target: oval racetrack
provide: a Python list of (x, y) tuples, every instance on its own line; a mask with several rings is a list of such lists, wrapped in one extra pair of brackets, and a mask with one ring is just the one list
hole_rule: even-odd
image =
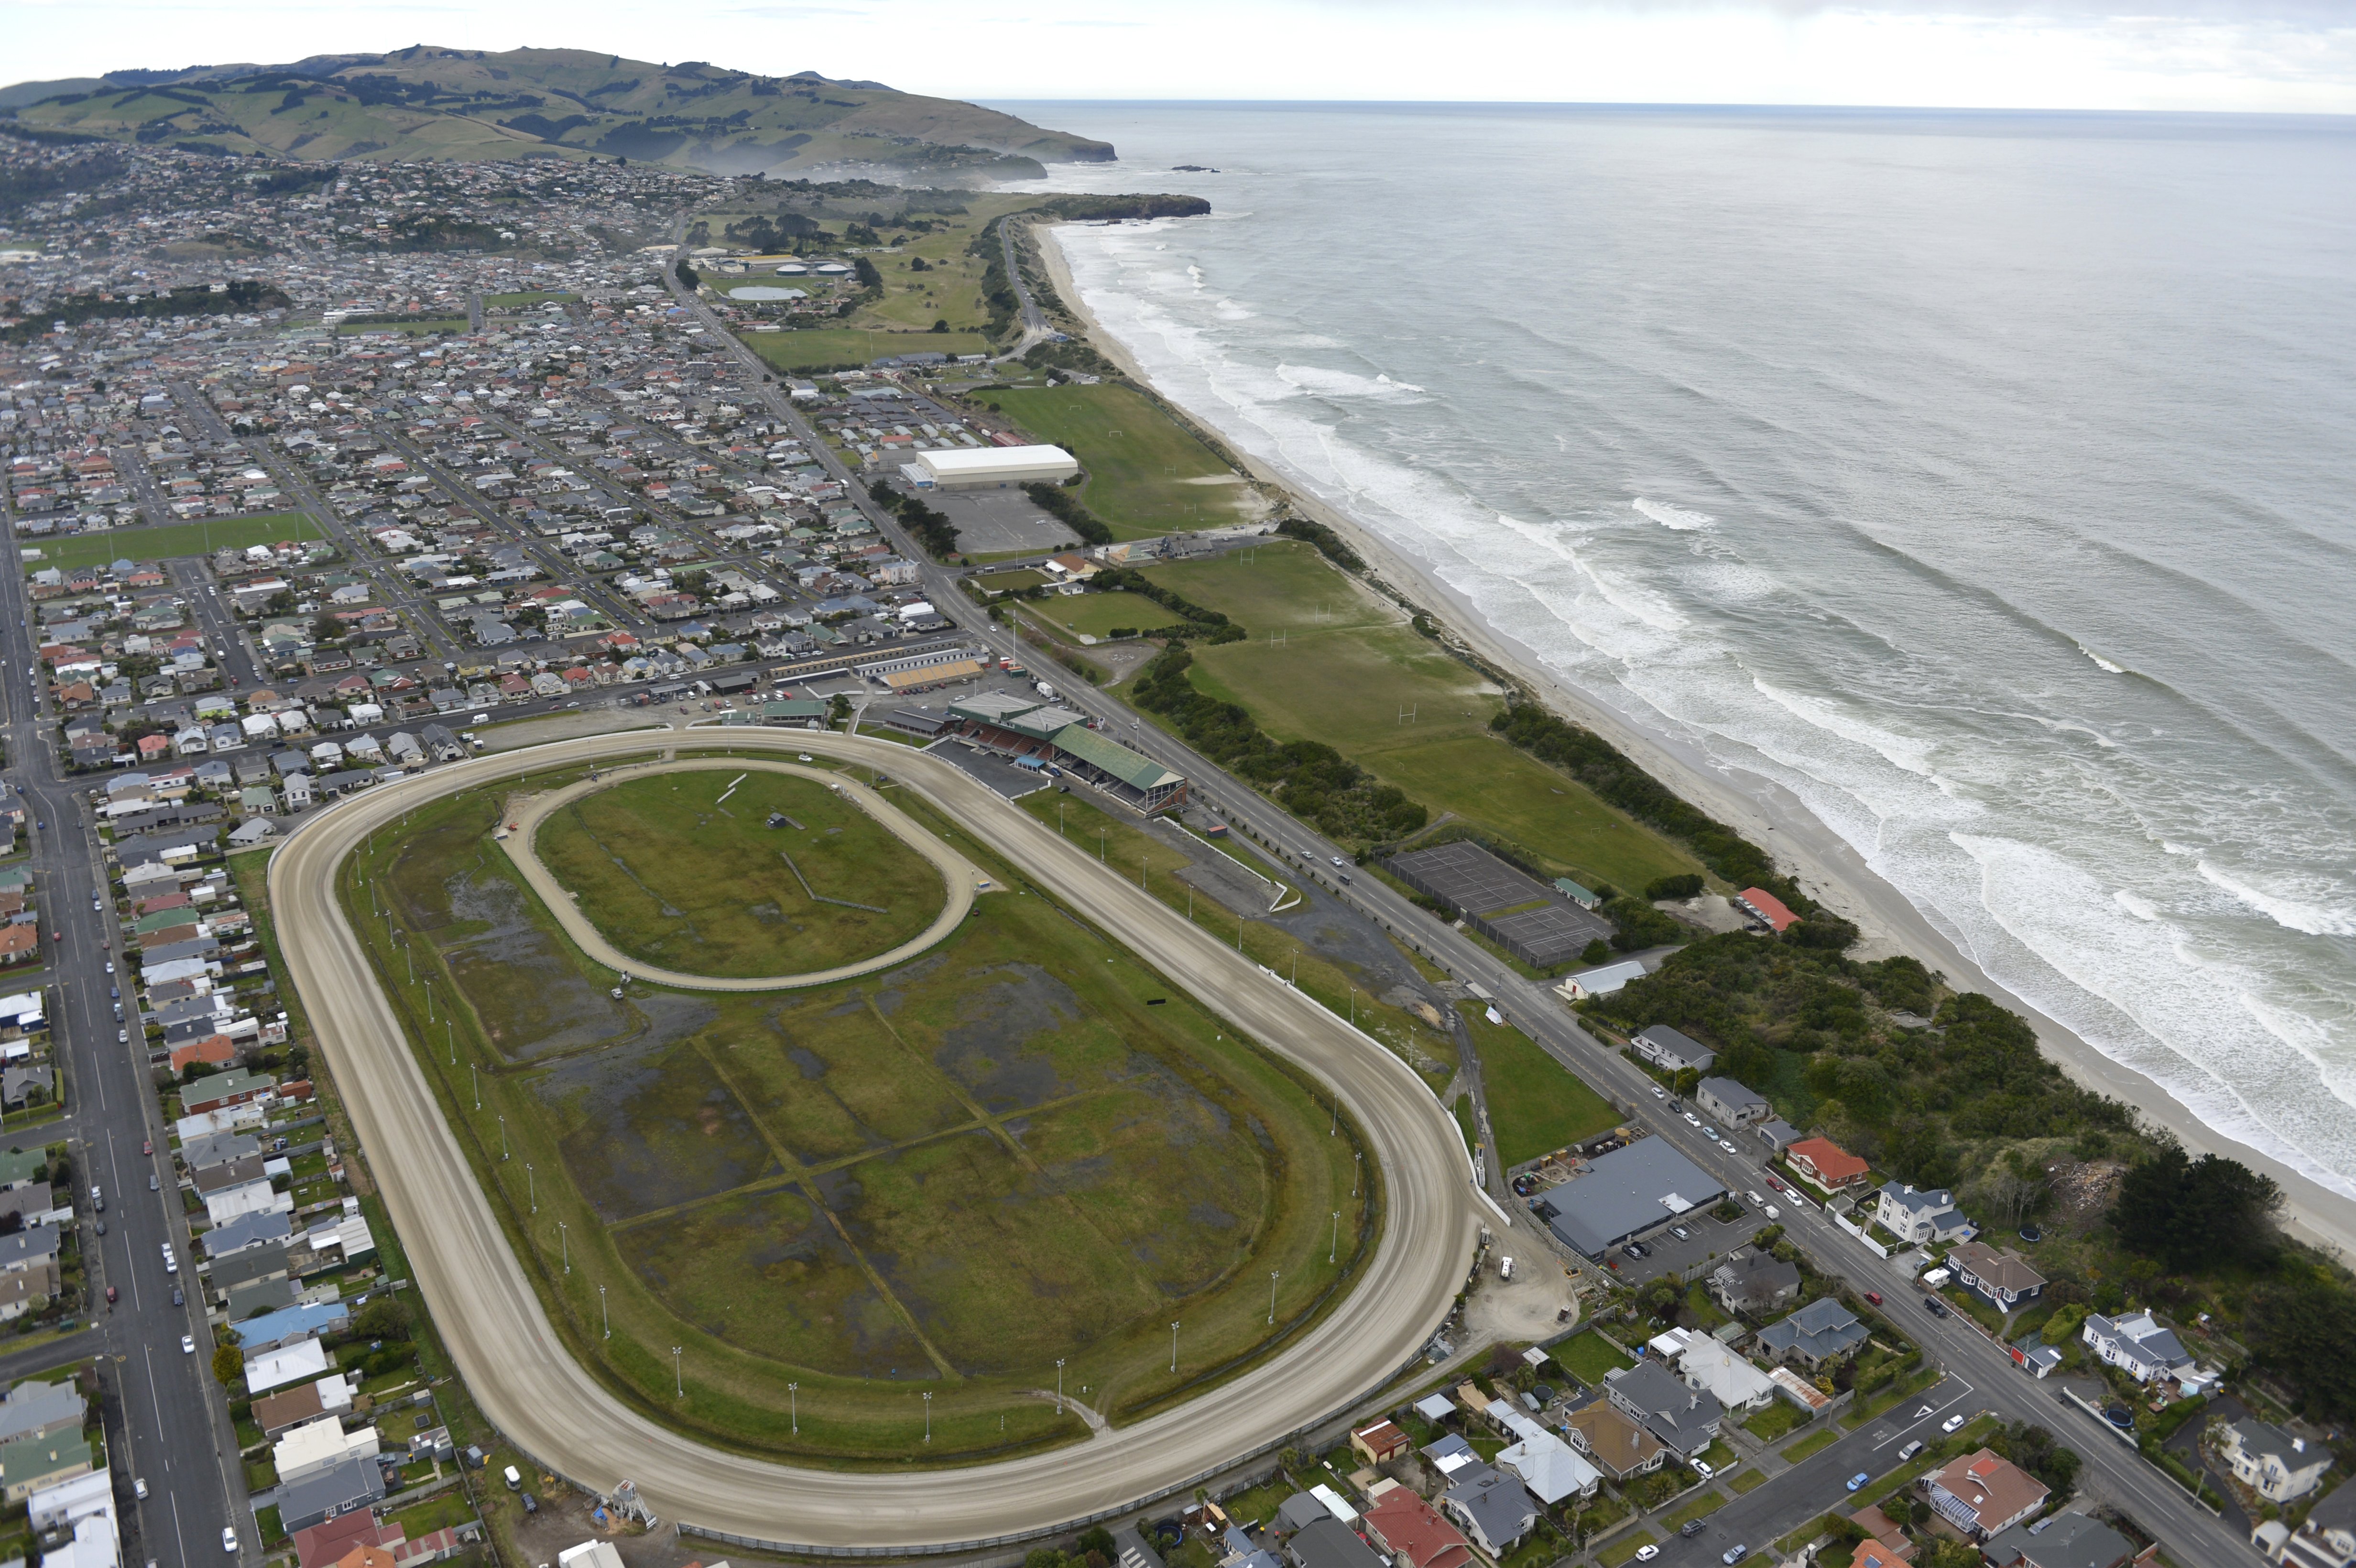
[[(1038, 1532), (1151, 1498), (1340, 1410), (1395, 1374), (1438, 1327), (1469, 1269), (1480, 1209), (1458, 1127), (1423, 1083), (1391, 1053), (1119, 878), (948, 763), (893, 743), (827, 733), (735, 730), (624, 732), (464, 761), (356, 795), (310, 822), (273, 855), (268, 879), (283, 952), (440, 1331), (482, 1411), (524, 1451), (574, 1483), (604, 1491), (628, 1477), (662, 1519), (760, 1542), (809, 1547), (920, 1550)], [(803, 1470), (714, 1449), (647, 1421), (608, 1392), (563, 1349), (467, 1167), (333, 891), (337, 867), (366, 837), (434, 797), (524, 773), (642, 754), (677, 745), (744, 754), (801, 752), (879, 768), (925, 798), (1242, 1031), (1294, 1061), (1340, 1093), (1387, 1179), (1384, 1236), (1347, 1298), (1267, 1362), (1185, 1404), (1080, 1444), (989, 1467), (880, 1473)]]

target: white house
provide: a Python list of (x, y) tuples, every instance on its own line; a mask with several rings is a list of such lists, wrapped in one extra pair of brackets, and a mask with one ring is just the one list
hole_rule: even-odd
[(1701, 1337), (1689, 1345), (1679, 1360), (1679, 1373), (1688, 1386), (1710, 1392), (1729, 1410), (1752, 1410), (1765, 1406), (1774, 1399), (1775, 1383), (1747, 1359), (1712, 1338)]
[(1690, 1068), (1705, 1072), (1717, 1061), (1715, 1052), (1680, 1031), (1665, 1025), (1653, 1025), (1635, 1035), (1630, 1043), (1638, 1057), (1666, 1072), (1674, 1073)]
[(2237, 1478), (2276, 1504), (2286, 1504), (2314, 1490), (2334, 1460), (2324, 1444), (2310, 1445), (2264, 1422), (2247, 1419), (2224, 1425), (2220, 1435), (2220, 1448)]
[(380, 1450), (378, 1428), (369, 1424), (347, 1435), (339, 1415), (327, 1414), (288, 1429), (273, 1446), (273, 1458), (282, 1485), (331, 1468), (349, 1459), (373, 1457)]
[(1920, 1245), (1942, 1242), (1958, 1243), (1973, 1239), (1977, 1229), (1956, 1209), (1952, 1192), (1943, 1189), (1922, 1189), (1892, 1183), (1880, 1189), (1874, 1218), (1902, 1243)]
[(244, 1369), (250, 1393), (257, 1395), (290, 1383), (305, 1381), (316, 1381), (329, 1371), (330, 1361), (325, 1347), (317, 1339), (307, 1339), (279, 1347), (249, 1359)]
[(2082, 1339), (2103, 1361), (2123, 1369), (2141, 1382), (2175, 1380), (2186, 1393), (2202, 1392), (2215, 1380), (2195, 1371), (2193, 1359), (2170, 1330), (2162, 1326), (2147, 1310), (2115, 1319), (2090, 1312), (2082, 1329)]

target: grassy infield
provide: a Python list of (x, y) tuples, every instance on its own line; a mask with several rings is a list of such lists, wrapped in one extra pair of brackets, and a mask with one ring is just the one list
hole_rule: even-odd
[[(543, 825), (538, 841), (541, 858), (619, 949), (648, 965), (730, 976), (763, 976), (811, 972), (881, 953), (919, 934), (939, 912), (945, 899), (938, 872), (864, 811), (813, 781), (757, 771), (734, 786), (726, 773), (689, 773), (631, 781), (584, 796)], [(814, 902), (784, 856), (790, 854), (817, 894), (875, 907), (885, 913)], [(774, 830), (764, 825), (773, 812), (787, 816), (789, 825)]]
[[(1329, 1210), (1343, 1209), (1344, 1243), (1372, 1240), (1369, 1202), (1352, 1200), (1354, 1139), (1322, 1137), (1331, 1115), (1280, 1063), (1222, 1032), (1153, 973), (1032, 893), (993, 894), (943, 947), (877, 981), (778, 996), (606, 997), (612, 977), (573, 950), (485, 840), (499, 801), (485, 792), (439, 802), (348, 864), (343, 896), (358, 924), (373, 927), (372, 895), (414, 939), (416, 984), (390, 941), (372, 944), (388, 993), (409, 1018), (423, 1067), (574, 1355), (640, 1408), (725, 1445), (823, 1463), (980, 1460), (1085, 1433), (1037, 1396), (1065, 1356), (1066, 1388), (1127, 1417), (1226, 1374), (1268, 1346), (1266, 1270), (1282, 1268), (1278, 1338), (1323, 1308), (1357, 1259), (1325, 1264)], [(813, 851), (812, 881), (850, 873), (842, 859)], [(1180, 1375), (1167, 1372), (1168, 1322), (1183, 1321)], [(673, 1344), (685, 1346), (685, 1403), (671, 1395)], [(799, 1435), (789, 1431), (787, 1380), (798, 1381)], [(481, 1063), (481, 1112), (474, 1110), (468, 1063)], [(934, 1392), (929, 1451), (918, 1390)], [(466, 1004), (449, 1032), (453, 985)], [(600, 1285), (614, 1335), (600, 1333)]]

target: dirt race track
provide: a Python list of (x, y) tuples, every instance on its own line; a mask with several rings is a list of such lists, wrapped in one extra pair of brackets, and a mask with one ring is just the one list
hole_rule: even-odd
[(1336, 1088), (1387, 1179), (1385, 1233), (1355, 1291), (1268, 1362), (1184, 1405), (1071, 1446), (982, 1467), (883, 1473), (802, 1470), (713, 1449), (648, 1422), (608, 1392), (566, 1353), (479, 1190), (334, 895), (335, 869), (369, 833), (434, 796), (523, 773), (642, 754), (666, 739), (642, 731), (573, 740), (464, 762), (358, 795), (310, 822), (273, 855), (269, 888), (285, 956), (436, 1322), (483, 1412), (518, 1445), (557, 1475), (601, 1492), (628, 1477), (662, 1519), (783, 1548), (937, 1549), (1037, 1533), (1149, 1500), (1344, 1408), (1398, 1372), (1440, 1322), (1469, 1269), (1483, 1208), (1455, 1123), (1412, 1072), (1387, 1051), (1136, 889), (948, 763), (898, 745), (846, 736), (740, 730), (669, 737), (676, 743), (746, 754), (801, 752), (885, 769), (1234, 1025)]

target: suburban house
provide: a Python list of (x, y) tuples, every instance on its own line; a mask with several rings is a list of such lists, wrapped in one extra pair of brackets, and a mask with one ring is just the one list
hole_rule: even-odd
[(2157, 1561), (2157, 1542), (2139, 1554), (2130, 1541), (2101, 1521), (2083, 1513), (2064, 1513), (2041, 1520), (2014, 1526), (1992, 1537), (1981, 1550), (1988, 1568), (2122, 1568)]
[(1734, 1080), (1722, 1077), (1705, 1077), (1697, 1083), (1695, 1104), (1705, 1116), (1721, 1126), (1750, 1126), (1772, 1118), (1772, 1108), (1766, 1099)]
[(2082, 1329), (2082, 1339), (2101, 1360), (2122, 1369), (2143, 1383), (2172, 1378), (2180, 1383), (2194, 1377), (2193, 1359), (2174, 1335), (2147, 1310), (2115, 1319), (2090, 1312)]
[(1285, 1542), (1284, 1560), (1294, 1568), (1388, 1568), (1380, 1555), (1350, 1529), (1331, 1516), (1312, 1521)]
[(1752, 1127), (1755, 1136), (1777, 1154), (1782, 1154), (1802, 1140), (1804, 1136), (1799, 1129), (1779, 1118), (1772, 1118)]
[(1643, 1424), (1607, 1401), (1594, 1402), (1572, 1413), (1566, 1423), (1569, 1441), (1616, 1482), (1661, 1468), (1669, 1450)]
[(1719, 1433), (1723, 1412), (1715, 1395), (1686, 1387), (1658, 1361), (1648, 1360), (1633, 1367), (1607, 1372), (1604, 1389), (1608, 1401), (1644, 1427), (1681, 1459), (1689, 1459), (1706, 1450)]
[(86, 1417), (86, 1401), (71, 1381), (46, 1382), (29, 1378), (9, 1389), (0, 1403), (0, 1445), (78, 1432)]
[(2047, 1282), (2016, 1250), (2007, 1248), (1999, 1252), (1974, 1240), (1954, 1248), (1946, 1262), (1959, 1284), (2002, 1311), (2009, 1312), (2038, 1298)]
[(2310, 1445), (2268, 1424), (2251, 1418), (2225, 1424), (2221, 1436), (2221, 1450), (2237, 1478), (2276, 1505), (2287, 1504), (2315, 1489), (2334, 1458), (2323, 1443)]
[(1863, 1185), (1870, 1175), (1869, 1163), (1821, 1137), (1809, 1137), (1792, 1144), (1785, 1151), (1786, 1159), (1801, 1177), (1827, 1190)]
[(1763, 889), (1751, 887), (1737, 894), (1734, 902), (1769, 927), (1778, 936), (1792, 925), (1798, 923), (1800, 918), (1780, 900)]
[(1811, 1303), (1759, 1332), (1755, 1341), (1761, 1353), (1774, 1361), (1794, 1361), (1814, 1371), (1829, 1361), (1857, 1350), (1869, 1338), (1869, 1330), (1837, 1298), (1826, 1296)]
[(1786, 1307), (1798, 1298), (1802, 1283), (1797, 1264), (1781, 1262), (1763, 1253), (1748, 1253), (1725, 1260), (1706, 1279), (1709, 1295), (1729, 1313), (1758, 1318)]
[(1361, 1518), (1361, 1524), (1372, 1542), (1403, 1568), (1466, 1568), (1472, 1561), (1472, 1552), (1464, 1536), (1432, 1506), (1409, 1488), (1402, 1486), (1387, 1490)]
[(1395, 1424), (1386, 1419), (1362, 1430), (1351, 1432), (1349, 1445), (1371, 1465), (1377, 1465), (1408, 1453), (1412, 1441)]
[(1441, 1509), (1461, 1527), (1470, 1541), (1490, 1557), (1501, 1559), (1528, 1534), (1541, 1514), (1538, 1503), (1516, 1477), (1492, 1466), (1477, 1464), (1458, 1470), (1441, 1499)]
[(1727, 1409), (1746, 1412), (1764, 1407), (1775, 1398), (1775, 1384), (1747, 1359), (1713, 1338), (1703, 1337), (1694, 1341), (1679, 1360), (1679, 1374), (1689, 1387), (1708, 1392)]
[(46, 1437), (27, 1437), (0, 1446), (0, 1499), (10, 1505), (24, 1503), (32, 1492), (90, 1472), (94, 1467), (91, 1444), (77, 1432), (59, 1432)]
[(2356, 1487), (2341, 1485), (2313, 1505), (2295, 1533), (2278, 1520), (2264, 1520), (2252, 1531), (2252, 1542), (2265, 1559), (2294, 1568), (2356, 1568)]
[(1976, 1234), (1976, 1228), (1957, 1210), (1952, 1192), (1944, 1189), (1918, 1189), (1911, 1185), (1889, 1184), (1880, 1189), (1873, 1218), (1901, 1243), (1916, 1245), (1967, 1241)]
[(1916, 1544), (1901, 1527), (1877, 1506), (1868, 1505), (1855, 1510), (1850, 1516), (1851, 1521), (1867, 1533), (1869, 1541), (1861, 1542), (1850, 1568), (1858, 1568), (1869, 1560), (1865, 1548), (1871, 1546), (1879, 1549), (1879, 1562), (1894, 1564), (1912, 1562), (1917, 1550)]
[(2049, 1494), (2047, 1487), (1986, 1447), (1956, 1459), (1921, 1481), (1926, 1501), (1969, 1541), (1984, 1541), (2029, 1518), (2042, 1507)]
[(1638, 1058), (1671, 1073), (1689, 1069), (1705, 1072), (1717, 1061), (1714, 1051), (1675, 1029), (1663, 1025), (1652, 1025), (1633, 1037), (1632, 1045)]
[(1601, 1473), (1559, 1436), (1500, 1401), (1490, 1407), (1493, 1418), (1503, 1413), (1503, 1424), (1516, 1441), (1497, 1454), (1493, 1463), (1515, 1477), (1544, 1505), (1550, 1508), (1571, 1497), (1591, 1499), (1601, 1484)]

